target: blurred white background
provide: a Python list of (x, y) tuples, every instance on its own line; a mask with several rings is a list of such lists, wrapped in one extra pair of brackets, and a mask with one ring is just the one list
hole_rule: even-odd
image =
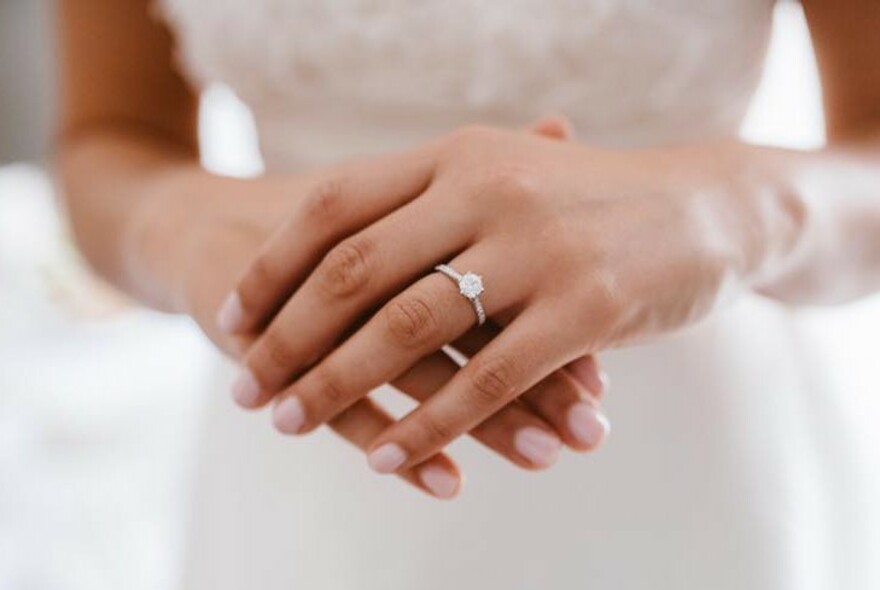
[[(187, 514), (187, 488), (201, 402), (205, 395), (228, 395), (210, 388), (214, 354), (190, 321), (133, 308), (98, 284), (85, 269), (72, 246), (50, 182), (34, 155), (45, 142), (21, 137), (26, 131), (6, 124), (4, 117), (21, 122), (21, 111), (13, 103), (21, 94), (20, 75), (14, 68), (2, 68), (0, 80), (0, 162), (14, 152), (32, 162), (0, 165), (0, 588), (14, 590), (154, 590), (174, 587)], [(802, 148), (821, 146), (823, 137), (818, 85), (809, 42), (799, 5), (787, 2), (778, 5), (774, 39), (768, 57), (767, 71), (742, 132), (745, 137), (758, 142)], [(832, 311), (799, 310), (803, 332), (818, 341), (832, 368), (829, 377), (848, 401), (847, 408), (856, 431), (873, 438), (880, 404), (880, 370), (874, 357), (880, 343), (880, 300), (876, 299)], [(205, 98), (202, 129), (205, 165), (220, 172), (241, 175), (256, 173), (260, 168), (253, 128), (246, 110), (227, 89), (211, 88)], [(45, 6), (38, 3), (0, 1), (0, 40), (10, 29), (23, 30), (12, 18), (43, 18), (40, 9), (10, 10), (9, 6)], [(50, 42), (44, 29), (38, 45), (28, 36), (18, 46), (43, 64), (42, 53)], [(43, 134), (44, 122), (34, 122), (34, 129)], [(45, 110), (46, 96), (33, 105)], [(15, 85), (18, 95), (1, 90)], [(865, 457), (875, 464), (880, 475), (878, 458)], [(20, 137), (22, 150), (13, 150)]]

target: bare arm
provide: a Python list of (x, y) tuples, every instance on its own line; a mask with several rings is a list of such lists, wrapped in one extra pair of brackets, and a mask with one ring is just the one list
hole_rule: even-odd
[(112, 0), (66, 0), (58, 3), (57, 25), (60, 39), (62, 108), (57, 153), (63, 189), (78, 244), (94, 267), (112, 282), (163, 309), (173, 309), (170, 294), (136, 276), (126, 257), (133, 255), (130, 243), (141, 212), (161, 193), (151, 187), (170, 174), (197, 168), (196, 121), (197, 99), (171, 66), (171, 39), (167, 30), (148, 14), (149, 1), (116, 2)]
[[(745, 166), (772, 193), (786, 195), (780, 201), (789, 205), (786, 214), (780, 217), (780, 225), (800, 229), (796, 246), (790, 253), (768, 262), (765, 275), (755, 283), (765, 293), (784, 300), (801, 303), (823, 303), (847, 300), (880, 290), (880, 34), (880, 4), (872, 0), (803, 0), (821, 74), (829, 145), (824, 149), (809, 153), (748, 148)], [(784, 239), (792, 231), (782, 231), (777, 233)], [(780, 227), (771, 222), (766, 227)]]
[[(293, 211), (300, 213), (306, 227), (298, 251), (307, 264), (316, 264), (341, 235), (340, 216), (331, 211), (334, 194), (327, 188), (345, 186), (345, 197), (359, 202), (365, 183), (343, 183), (354, 174), (363, 175), (382, 195), (399, 175), (398, 157), (377, 157), (300, 175), (238, 180), (211, 175), (199, 167), (195, 130), (197, 98), (172, 67), (172, 43), (168, 31), (149, 14), (150, 0), (59, 0), (58, 21), (62, 60), (63, 111), (60, 123), (58, 165), (77, 241), (93, 267), (111, 282), (156, 308), (191, 314), (217, 345), (237, 356), (249, 343), (248, 337), (234, 339), (221, 333), (213, 320), (222, 298), (277, 225)], [(563, 441), (580, 450), (592, 449), (604, 435), (604, 425), (592, 402), (580, 399), (584, 394), (600, 394), (598, 369), (593, 359), (583, 359), (573, 378), (561, 372), (534, 388), (535, 409), (511, 403), (473, 433), (476, 438), (515, 463), (529, 469), (550, 466)], [(438, 350), (391, 384), (418, 401), (427, 398), (459, 369), (457, 364)], [(363, 449), (392, 418), (370, 401), (355, 403), (331, 428)], [(443, 498), (454, 494), (458, 487), (458, 472), (448, 457), (441, 453), (402, 475), (411, 483)], [(491, 335), (476, 332), (463, 353), (475, 353)], [(566, 412), (575, 408), (581, 429), (575, 431)], [(307, 352), (311, 356), (324, 352), (311, 343)], [(275, 358), (284, 359), (285, 351), (279, 347)], [(586, 426), (589, 436), (578, 435)], [(541, 135), (554, 134), (537, 128)]]
[[(295, 224), (276, 235), (275, 243), (254, 262), (228, 301), (243, 308), (226, 327), (231, 333), (271, 318), (271, 323), (247, 353), (241, 382), (275, 395), (290, 366), (273, 358), (278, 341), (294, 350), (318, 338), (342, 343), (281, 393), (275, 417), (286, 432), (303, 433), (337, 416), (350, 402), (412, 364), (416, 358), (464, 333), (475, 319), (441, 274), (424, 275), (424, 269), (438, 260), (448, 260), (454, 269), (486, 273), (487, 290), (472, 282), (489, 317), (512, 309), (512, 322), (433, 397), (383, 432), (371, 445), (370, 463), (378, 472), (395, 472), (417, 464), (573, 357), (648, 339), (689, 325), (716, 310), (732, 287), (757, 289), (783, 301), (817, 303), (848, 300), (880, 289), (880, 44), (880, 5), (874, 0), (804, 0), (822, 71), (831, 140), (826, 148), (810, 152), (764, 148), (735, 141), (620, 151), (547, 141), (490, 128), (472, 128), (456, 134), (427, 154), (429, 168), (401, 167), (401, 171), (429, 183), (420, 196), (340, 243), (306, 279), (281, 312), (271, 317), (273, 305), (285, 297), (284, 281), (257, 271), (283, 262), (291, 275), (308, 275), (289, 254), (300, 235)], [(352, 310), (325, 305), (326, 285), (357, 288), (359, 308), (378, 308), (374, 293), (401, 290), (357, 332), (342, 341), (339, 328)], [(283, 421), (285, 408), (299, 408), (298, 421)], [(306, 317), (311, 330), (307, 338), (299, 331)], [(370, 367), (353, 376), (347, 368)]]

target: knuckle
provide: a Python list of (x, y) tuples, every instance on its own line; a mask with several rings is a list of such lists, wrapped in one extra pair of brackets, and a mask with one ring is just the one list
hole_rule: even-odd
[(493, 132), (490, 127), (475, 124), (464, 126), (453, 131), (446, 137), (445, 146), (448, 152), (449, 156), (458, 156), (471, 150), (475, 146), (481, 144), (486, 141), (492, 136)]
[[(276, 330), (270, 328), (263, 337), (261, 349), (257, 353), (257, 359), (263, 359), (276, 370), (291, 370), (296, 366), (297, 360), (297, 356), (292, 346), (287, 338)], [(262, 366), (263, 363), (256, 363)]]
[(367, 241), (363, 239), (350, 239), (343, 242), (331, 250), (319, 266), (317, 273), (318, 282), (325, 292), (334, 296), (345, 296), (350, 295), (364, 286), (369, 276), (369, 253), (372, 249)]
[(326, 223), (335, 219), (340, 215), (344, 203), (345, 189), (347, 183), (344, 176), (336, 174), (319, 180), (310, 191), (305, 201), (304, 209), (304, 215), (312, 223)]
[(525, 163), (510, 161), (500, 163), (486, 171), (481, 181), (483, 192), (490, 195), (501, 197), (509, 204), (511, 200), (530, 201), (537, 198), (540, 194), (540, 180), (537, 171), (531, 166)]
[(471, 390), (475, 403), (480, 407), (493, 407), (515, 395), (519, 371), (515, 362), (507, 356), (496, 356), (484, 361), (480, 362), (471, 374)]
[(406, 294), (391, 301), (386, 308), (385, 317), (388, 332), (394, 342), (404, 347), (412, 347), (425, 343), (439, 332), (439, 322), (430, 300), (422, 294)]
[(416, 428), (420, 434), (420, 439), (423, 440), (426, 446), (435, 448), (443, 446), (448, 442), (456, 438), (456, 432), (450, 420), (439, 417), (433, 416), (422, 418)]
[(245, 277), (241, 282), (241, 291), (246, 291), (248, 295), (261, 290), (268, 285), (274, 284), (276, 282), (278, 275), (274, 266), (267, 256), (262, 255), (254, 260)]
[(339, 408), (348, 406), (349, 396), (347, 391), (336, 372), (330, 368), (323, 366), (317, 369), (314, 376), (315, 382), (313, 390), (321, 406), (327, 408)]

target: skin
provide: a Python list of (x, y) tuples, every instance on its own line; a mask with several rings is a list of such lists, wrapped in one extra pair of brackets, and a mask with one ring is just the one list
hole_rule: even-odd
[[(196, 136), (197, 97), (172, 66), (172, 40), (167, 30), (148, 13), (149, 1), (119, 3), (108, 0), (67, 0), (58, 3), (62, 104), (58, 140), (58, 168), (77, 243), (97, 272), (141, 301), (161, 310), (191, 315), (216, 345), (237, 359), (249, 348), (254, 336), (230, 337), (215, 326), (218, 305), (291, 209), (302, 211), (311, 221), (311, 249), (303, 270), (316, 265), (348, 228), (327, 224), (327, 187), (337, 178), (353, 174), (372, 179), (370, 185), (379, 191), (398, 182), (388, 168), (392, 156), (373, 157), (299, 175), (269, 176), (246, 180), (219, 177), (200, 169)], [(473, 436), (518, 466), (528, 469), (544, 469), (556, 460), (562, 441), (574, 450), (585, 451), (598, 445), (607, 427), (596, 403), (604, 388), (604, 378), (594, 358), (582, 358), (550, 376), (525, 395), (473, 429)], [(459, 366), (444, 353), (434, 352), (391, 382), (396, 388), (417, 400), (426, 399), (454, 375)], [(365, 398), (330, 421), (330, 428), (363, 450), (392, 420), (384, 410)], [(441, 452), (417, 468), (400, 472), (403, 479), (440, 498), (456, 494), (462, 477), (450, 458)], [(472, 332), (454, 344), (466, 358), (480, 349), (498, 330), (494, 324)], [(549, 118), (536, 123), (528, 132), (563, 140), (570, 132), (564, 120)], [(598, 428), (589, 439), (580, 438), (569, 427), (568, 409), (575, 407)], [(523, 430), (541, 453), (524, 453), (516, 443)], [(245, 406), (256, 407), (268, 400), (242, 400)]]
[[(880, 22), (877, 4), (853, 3), (847, 11), (820, 1), (806, 6), (824, 74), (831, 145), (822, 151), (806, 153), (761, 148), (734, 141), (648, 150), (611, 151), (496, 129), (470, 128), (406, 154), (394, 165), (418, 190), (390, 198), (383, 216), (341, 240), (310, 275), (297, 268), (295, 253), (302, 245), (302, 225), (296, 216), (257, 258), (223, 311), (230, 330), (248, 329), (275, 315), (244, 358), (246, 370), (238, 386), (254, 395), (276, 394), (278, 384), (296, 378), (275, 400), (276, 427), (293, 435), (307, 432), (337, 415), (378, 385), (396, 377), (423, 356), (464, 334), (474, 322), (472, 312), (446, 277), (424, 272), (449, 259), (453, 268), (481, 272), (490, 287), (482, 298), (488, 314), (510, 324), (433, 396), (381, 434), (372, 444), (367, 460), (378, 472), (393, 472), (419, 464), (550, 373), (578, 357), (674, 331), (702, 319), (748, 289), (791, 303), (842, 302), (875, 291), (880, 285), (880, 156), (876, 140), (880, 103), (880, 44), (871, 33)], [(300, 352), (314, 340), (342, 343), (316, 365)], [(362, 184), (357, 176), (339, 179), (334, 212), (344, 217), (349, 206), (346, 187)], [(398, 292), (353, 336), (343, 332), (353, 318), (377, 307), (389, 292)]]
[[(772, 149), (730, 141), (647, 150), (609, 151), (520, 131), (470, 127), (411, 150), (306, 177), (244, 181), (212, 178), (192, 168), (193, 141), (180, 124), (191, 104), (181, 98), (176, 115), (139, 112), (140, 99), (129, 101), (124, 116), (89, 117), (88, 99), (67, 113), (62, 161), (74, 222), (86, 254), (109, 278), (156, 305), (193, 314), (221, 346), (245, 354), (239, 397), (257, 404), (276, 397), (276, 425), (289, 432), (304, 432), (328, 422), (364, 448), (374, 469), (403, 475), (420, 486), (429, 478), (451, 496), (458, 490), (458, 474), (441, 451), (449, 442), (515, 403), (527, 403), (532, 388), (555, 375), (568, 382), (567, 364), (601, 350), (661, 335), (690, 324), (719, 309), (740, 291), (753, 290), (787, 303), (843, 302), (880, 289), (880, 37), (880, 6), (871, 0), (808, 0), (804, 4), (821, 69), (828, 125), (829, 146), (811, 153)], [(458, 270), (480, 272), (488, 288), (482, 299), (496, 326), (476, 339), (469, 363), (413, 395), (424, 402), (400, 422), (392, 422), (364, 397), (376, 385), (409, 375), (422, 357), (473, 332), (474, 312), (447, 277), (425, 271), (447, 260)], [(68, 0), (63, 22), (79, 53), (67, 59), (94, 74), (107, 71), (85, 62), (81, 27), (89, 27), (84, 1)], [(333, 234), (318, 257), (303, 229), (314, 214), (328, 216), (320, 231)], [(247, 269), (215, 322), (228, 272), (212, 268), (228, 249), (221, 266)], [(246, 205), (258, 199), (287, 223), (279, 229)], [(567, 407), (539, 415), (564, 432)], [(289, 206), (293, 187), (302, 187), (306, 205)], [(329, 354), (309, 352), (306, 339), (330, 346)], [(166, 71), (169, 105), (177, 95)], [(79, 92), (104, 94), (103, 84)], [(506, 452), (517, 453), (508, 430)], [(107, 2), (106, 13), (124, 12)], [(225, 340), (220, 329), (241, 336)], [(252, 247), (227, 245), (238, 240)]]

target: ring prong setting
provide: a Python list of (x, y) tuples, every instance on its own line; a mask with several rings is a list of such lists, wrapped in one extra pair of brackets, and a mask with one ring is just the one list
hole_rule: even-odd
[(487, 315), (481, 300), (480, 296), (484, 291), (483, 281), (481, 276), (472, 272), (461, 274), (454, 270), (450, 265), (444, 264), (440, 264), (434, 269), (456, 283), (460, 294), (472, 304), (475, 313), (477, 317), (477, 322), (478, 326), (482, 326), (487, 320)]
[(461, 276), (459, 283), (459, 290), (462, 295), (471, 300), (479, 296), (484, 292), (484, 288), (481, 276), (471, 272), (468, 272)]

